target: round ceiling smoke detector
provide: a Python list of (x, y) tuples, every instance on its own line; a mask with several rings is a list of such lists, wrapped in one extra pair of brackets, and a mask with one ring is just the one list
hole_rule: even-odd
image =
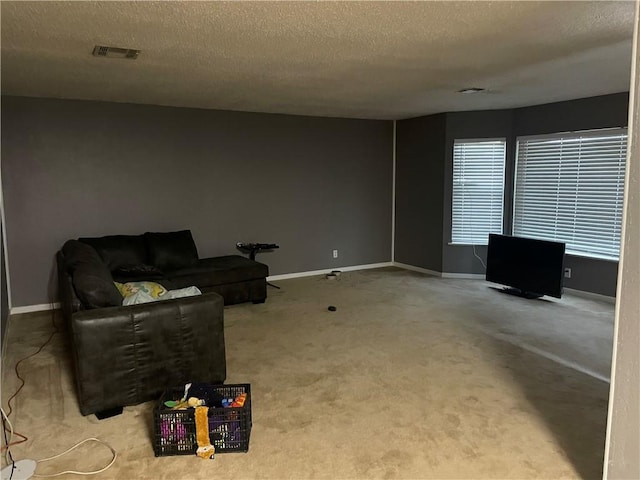
[(471, 94), (483, 92), (487, 89), (476, 87), (472, 87), (470, 88), (465, 88), (458, 91), (458, 93), (469, 94)]

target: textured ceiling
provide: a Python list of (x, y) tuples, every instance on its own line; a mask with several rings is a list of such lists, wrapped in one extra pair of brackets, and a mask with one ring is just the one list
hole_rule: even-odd
[[(512, 1), (484, 2), (24, 2), (1, 1), (2, 94), (100, 100), (233, 110), (363, 118), (398, 119), (445, 111), (514, 107), (625, 91), (629, 89), (634, 2), (528, 2)], [(136, 61), (93, 57), (91, 52), (96, 44), (143, 50)], [(485, 93), (466, 95), (455, 92), (465, 87), (485, 87)]]

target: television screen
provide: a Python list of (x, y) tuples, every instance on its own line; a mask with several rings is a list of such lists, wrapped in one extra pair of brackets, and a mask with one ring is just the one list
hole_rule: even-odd
[(513, 288), (515, 293), (534, 298), (546, 295), (561, 298), (563, 286), (563, 271), (565, 247), (564, 243), (504, 235), (490, 234), (488, 246), (487, 259), (486, 280)]

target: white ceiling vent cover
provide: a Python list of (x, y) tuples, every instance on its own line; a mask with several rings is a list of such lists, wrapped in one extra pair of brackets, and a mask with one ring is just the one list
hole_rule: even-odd
[(119, 58), (136, 59), (138, 56), (141, 50), (113, 47), (96, 45), (93, 50), (93, 55), (98, 57)]

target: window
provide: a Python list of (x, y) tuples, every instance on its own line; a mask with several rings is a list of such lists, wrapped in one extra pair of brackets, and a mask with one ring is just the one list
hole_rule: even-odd
[(454, 141), (453, 166), (452, 232), (451, 240), (453, 244), (476, 244), (487, 245), (489, 233), (502, 233), (505, 162), (506, 144), (505, 139), (485, 139), (481, 140), (458, 140)]
[(514, 235), (566, 242), (566, 252), (587, 256), (612, 259), (618, 259), (621, 233), (623, 193), (627, 142), (627, 129), (599, 130), (518, 138), (517, 150), (513, 231)]

